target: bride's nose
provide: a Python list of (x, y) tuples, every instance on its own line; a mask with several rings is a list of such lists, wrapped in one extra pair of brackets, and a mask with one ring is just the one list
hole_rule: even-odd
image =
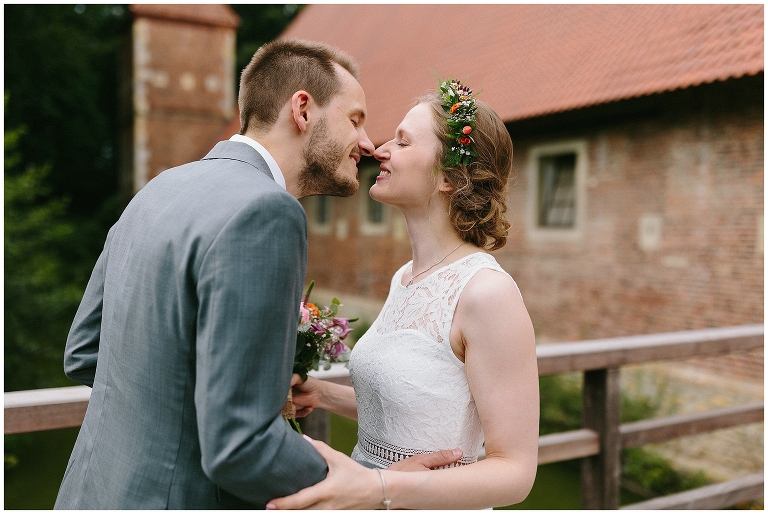
[(381, 161), (385, 160), (389, 158), (389, 149), (388, 151), (389, 144), (393, 141), (389, 141), (381, 145), (374, 151), (373, 155), (377, 160)]

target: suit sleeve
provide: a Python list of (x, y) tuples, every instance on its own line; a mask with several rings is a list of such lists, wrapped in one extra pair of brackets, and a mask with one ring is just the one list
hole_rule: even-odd
[(197, 287), (199, 305), (198, 312), (195, 401), (203, 468), (212, 481), (225, 490), (249, 502), (264, 505), (268, 500), (293, 493), (325, 478), (327, 467), (325, 461), (308, 442), (290, 428), (280, 413), (288, 392), (295, 349), (299, 307), (306, 271), (306, 217), (299, 203), (284, 192), (266, 194), (237, 213), (218, 234), (202, 261)]
[(97, 363), (101, 330), (102, 308), (103, 302), (105, 261), (110, 237), (108, 235), (106, 244), (94, 267), (83, 297), (77, 311), (67, 338), (64, 355), (64, 372), (70, 379), (93, 388), (93, 386)]

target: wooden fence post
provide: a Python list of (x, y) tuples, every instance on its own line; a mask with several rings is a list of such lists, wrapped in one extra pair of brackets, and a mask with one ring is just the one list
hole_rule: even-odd
[(587, 509), (614, 510), (619, 508), (620, 466), (620, 458), (621, 444), (619, 428), (620, 416), (620, 398), (619, 367), (584, 371), (583, 406), (583, 426), (599, 433), (600, 454), (582, 459), (582, 508)]
[(307, 435), (313, 439), (322, 441), (330, 445), (330, 412), (320, 409), (315, 409), (310, 414), (303, 418), (299, 418), (299, 424), (303, 433)]

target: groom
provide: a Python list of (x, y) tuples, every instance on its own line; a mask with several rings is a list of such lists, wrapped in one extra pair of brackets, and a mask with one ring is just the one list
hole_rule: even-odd
[(239, 95), (241, 133), (217, 144), (204, 159), (164, 171), (138, 192), (108, 234), (103, 251), (96, 264), (67, 339), (64, 364), (66, 375), (94, 390), (58, 495), (56, 509), (170, 509), (263, 508), (269, 499), (288, 495), (325, 478), (327, 464), (308, 442), (290, 429), (280, 414), (290, 384), (300, 301), (305, 279), (307, 249), (306, 216), (297, 198), (319, 194), (350, 196), (358, 190), (357, 165), (362, 155), (371, 155), (374, 149), (365, 132), (366, 105), (355, 64), (344, 54), (323, 44), (281, 39), (261, 47), (242, 74)]

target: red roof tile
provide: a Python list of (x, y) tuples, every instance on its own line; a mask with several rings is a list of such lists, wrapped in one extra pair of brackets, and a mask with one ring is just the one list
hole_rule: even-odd
[(390, 139), (415, 95), (436, 87), (435, 75), (463, 79), (507, 121), (517, 120), (763, 72), (764, 67), (763, 46), (763, 5), (657, 5), (538, 5), (394, 4), (390, 5), (316, 4), (306, 6), (282, 36), (325, 41), (346, 51), (359, 61), (369, 112), (369, 134), (376, 145)]
[(220, 27), (235, 28), (240, 24), (240, 18), (229, 5), (215, 4), (131, 4), (128, 9), (137, 16), (183, 21)]

